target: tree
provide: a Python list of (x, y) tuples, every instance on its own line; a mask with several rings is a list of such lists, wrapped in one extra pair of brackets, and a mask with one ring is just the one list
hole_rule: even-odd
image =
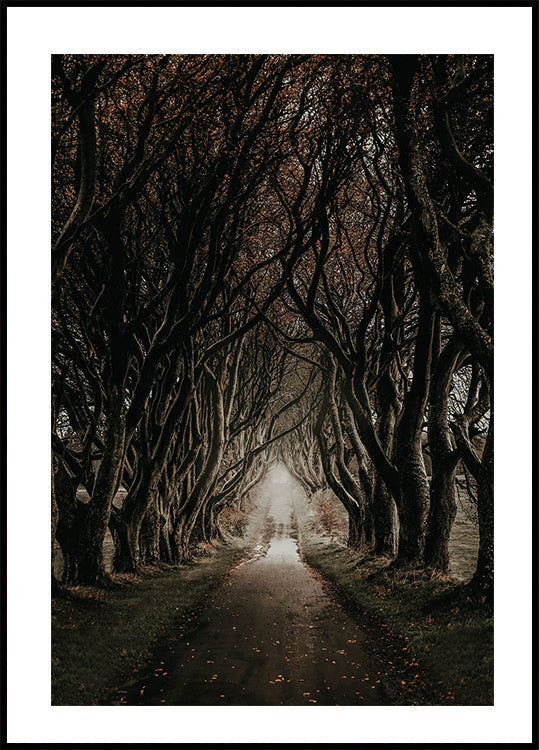
[[(479, 490), (481, 552), (473, 585), (491, 598), (493, 594), (493, 417), (493, 271), (492, 236), (493, 232), (492, 139), (492, 58), (418, 58), (414, 56), (396, 56), (393, 60), (396, 132), (404, 181), (413, 219), (413, 232), (421, 267), (422, 280), (435, 305), (447, 318), (471, 356), (483, 370), (486, 386), (491, 395), (490, 426), (483, 459), (486, 468)], [(421, 71), (430, 86), (428, 115), (432, 124), (428, 136), (426, 117), (420, 115), (421, 83), (418, 76)], [(428, 157), (435, 149), (437, 156), (434, 170), (427, 168)]]

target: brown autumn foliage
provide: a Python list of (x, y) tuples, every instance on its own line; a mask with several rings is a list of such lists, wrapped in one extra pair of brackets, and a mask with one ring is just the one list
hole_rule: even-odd
[[(147, 561), (183, 559), (194, 541), (220, 535), (218, 516), (261, 478), (275, 456), (283, 457), (309, 493), (331, 485), (349, 513), (352, 545), (396, 555), (397, 563), (447, 568), (447, 541), (454, 513), (454, 476), (461, 461), (476, 479), (481, 543), (475, 587), (492, 592), (492, 161), (492, 60), (484, 56), (185, 55), (62, 55), (53, 59), (52, 105), (53, 383), (53, 533), (63, 548), (67, 581), (105, 581), (101, 549), (107, 527), (114, 532), (117, 570), (133, 569)], [(426, 432), (432, 456), (432, 481), (426, 475), (423, 452)], [(473, 449), (476, 433), (488, 431), (482, 456)], [(120, 485), (128, 491), (122, 508), (111, 503)], [(76, 498), (81, 485), (91, 500), (83, 506)], [(455, 388), (464, 394), (455, 407)]]

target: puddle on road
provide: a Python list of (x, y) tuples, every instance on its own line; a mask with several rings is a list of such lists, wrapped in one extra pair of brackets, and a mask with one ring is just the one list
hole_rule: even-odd
[(296, 541), (290, 537), (286, 538), (275, 538), (271, 540), (270, 546), (260, 563), (286, 565), (301, 564)]
[(237, 565), (236, 569), (253, 563), (290, 566), (302, 564), (298, 548), (297, 533), (295, 525), (292, 507), (288, 507), (288, 521), (285, 525), (282, 521), (277, 522), (274, 516), (268, 514), (265, 520), (263, 534), (265, 541), (257, 544), (251, 557)]
[[(272, 511), (268, 520), (276, 525), (276, 533), (271, 537), (268, 549), (262, 561), (268, 564), (291, 565), (303, 565), (299, 554), (297, 532), (295, 520), (294, 510), (291, 504), (287, 503), (279, 507), (279, 514), (277, 519)], [(286, 517), (286, 521), (282, 521), (283, 517)]]

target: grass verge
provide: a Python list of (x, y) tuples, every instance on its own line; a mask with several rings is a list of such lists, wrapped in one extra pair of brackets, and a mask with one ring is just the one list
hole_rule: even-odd
[(109, 689), (117, 685), (129, 675), (138, 671), (148, 650), (182, 620), (188, 619), (211, 589), (220, 582), (229, 569), (243, 557), (249, 546), (241, 540), (234, 541), (215, 550), (207, 556), (195, 558), (189, 565), (147, 568), (138, 576), (116, 576), (110, 589), (104, 590), (91, 587), (78, 587), (62, 590), (52, 600), (52, 644), (51, 705), (96, 705)]
[(457, 584), (446, 577), (432, 575), (422, 570), (387, 569), (389, 561), (362, 556), (337, 543), (321, 537), (315, 520), (306, 515), (298, 517), (303, 557), (332, 584), (333, 591), (343, 599), (343, 603), (371, 629), (370, 645), (377, 656), (393, 667), (399, 686), (400, 702), (410, 704), (493, 705), (493, 612), (465, 598)]

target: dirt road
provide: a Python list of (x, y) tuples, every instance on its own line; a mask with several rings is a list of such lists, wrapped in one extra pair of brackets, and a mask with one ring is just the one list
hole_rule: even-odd
[(264, 540), (255, 551), (254, 556), (231, 571), (223, 585), (210, 594), (195, 631), (159, 652), (150, 672), (121, 692), (121, 704), (130, 705), (389, 705), (381, 677), (364, 648), (366, 637), (360, 628), (324, 590), (322, 583), (300, 558), (293, 509), (294, 490), (287, 484), (274, 484), (264, 526)]

